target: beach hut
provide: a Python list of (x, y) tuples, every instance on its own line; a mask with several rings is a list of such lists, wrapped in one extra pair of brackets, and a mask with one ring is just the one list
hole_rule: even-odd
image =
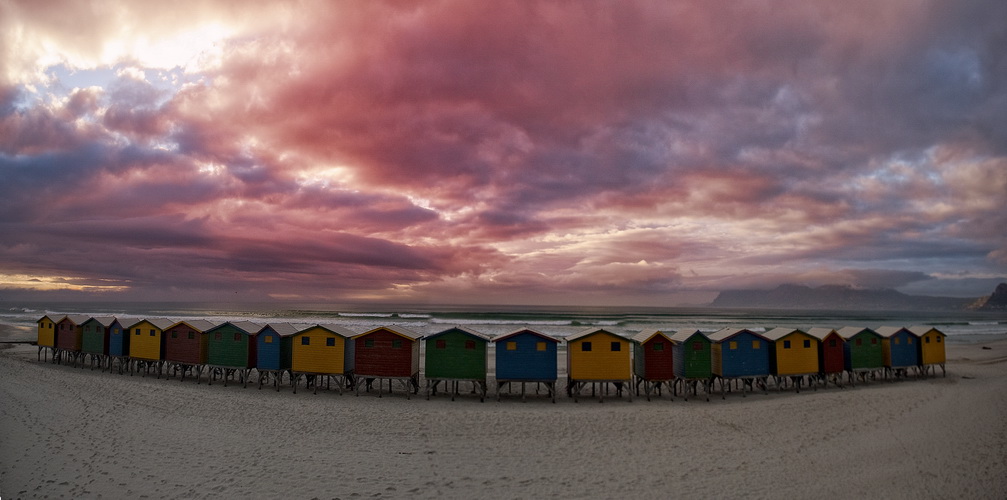
[(82, 325), (91, 317), (84, 315), (69, 315), (64, 317), (56, 323), (55, 330), (56, 339), (55, 358), (60, 362), (64, 360), (68, 361), (72, 360), (75, 364), (81, 358), (82, 334)]
[(81, 325), (81, 351), (85, 361), (90, 360), (92, 371), (96, 364), (103, 369), (108, 358), (108, 353), (110, 338), (110, 327), (114, 324), (118, 324), (116, 318), (112, 317), (91, 317)]
[(443, 382), (446, 389), (451, 391), (451, 401), (459, 394), (459, 382), (471, 382), (473, 392), (480, 394), (480, 402), (484, 401), (487, 391), (487, 355), (490, 339), (477, 331), (459, 326), (455, 326), (441, 332), (425, 337), (424, 377), (426, 381), (427, 399), (436, 394), (438, 385)]
[(289, 374), (291, 370), (292, 356), (292, 338), (297, 332), (306, 329), (309, 325), (294, 325), (287, 323), (270, 323), (261, 328), (255, 335), (256, 351), (255, 357), (260, 389), (265, 381), (272, 380), (274, 386), (278, 392), (284, 373)]
[(852, 326), (840, 328), (837, 333), (844, 339), (844, 366), (850, 382), (855, 385), (856, 379), (866, 382), (868, 377), (875, 378), (878, 373), (884, 371), (883, 338), (875, 331), (868, 328)]
[(527, 328), (521, 328), (493, 339), (495, 350), (495, 373), (497, 400), (500, 400), (502, 387), (506, 386), (510, 389), (512, 384), (520, 383), (522, 400), (525, 401), (526, 383), (536, 383), (536, 394), (540, 387), (545, 387), (554, 404), (556, 396), (556, 384), (558, 377), (558, 349), (559, 339)]
[(353, 337), (355, 352), (355, 390), (358, 395), (361, 385), (365, 385), (367, 390), (371, 389), (374, 379), (379, 381), (379, 398), (382, 394), (383, 381), (388, 380), (390, 393), (393, 381), (398, 381), (406, 390), (407, 394), (419, 392), (420, 344), (421, 335), (399, 326), (382, 326)]
[(37, 335), (38, 361), (42, 360), (43, 350), (46, 354), (46, 360), (48, 360), (48, 355), (51, 351), (54, 357), (52, 361), (55, 361), (56, 335), (56, 324), (63, 320), (66, 316), (57, 316), (48, 314), (37, 320)]
[(291, 336), (291, 382), (295, 393), (301, 376), (305, 378), (306, 387), (313, 386), (316, 394), (321, 381), (325, 379), (327, 388), (331, 387), (331, 383), (334, 379), (338, 390), (341, 395), (344, 387), (352, 386), (355, 368), (354, 346), (351, 339), (355, 333), (338, 325), (324, 324), (309, 325)]
[(767, 388), (767, 380), (770, 375), (770, 350), (769, 340), (759, 334), (747, 329), (725, 328), (709, 335), (711, 343), (711, 368), (715, 379), (719, 381), (723, 399), (732, 381), (740, 384), (744, 397), (746, 389), (753, 390), (756, 385), (761, 385), (765, 392)]
[(799, 329), (780, 327), (767, 331), (762, 335), (770, 341), (770, 372), (775, 380), (777, 386), (781, 391), (788, 377), (795, 387), (796, 392), (800, 392), (800, 388), (806, 378), (810, 378), (812, 383), (819, 373), (818, 339)]
[(179, 321), (165, 328), (163, 344), (164, 348), (163, 356), (165, 367), (173, 377), (180, 372), (183, 382), (187, 373), (192, 373), (198, 384), (207, 361), (208, 343), (206, 332), (215, 325), (205, 319)]
[(638, 396), (642, 384), (648, 402), (653, 391), (660, 395), (662, 386), (667, 386), (669, 393), (673, 393), (672, 385), (675, 379), (673, 353), (671, 336), (674, 332), (666, 332), (659, 330), (645, 330), (632, 337), (633, 353), (634, 357), (633, 362), (634, 388)]
[(806, 332), (818, 340), (818, 356), (820, 377), (826, 384), (830, 381), (842, 388), (842, 377), (845, 370), (844, 340), (834, 328), (815, 327)]
[(894, 326), (885, 326), (875, 329), (882, 338), (882, 350), (886, 375), (890, 374), (896, 377), (907, 375), (910, 369), (917, 369), (919, 365), (918, 337), (907, 328)]
[(677, 332), (671, 336), (673, 356), (673, 367), (676, 380), (676, 395), (678, 389), (678, 385), (682, 383), (686, 401), (690, 390), (693, 396), (697, 396), (698, 386), (702, 385), (709, 401), (709, 395), (711, 391), (711, 380), (713, 376), (711, 361), (711, 341), (702, 331), (697, 330), (693, 332), (685, 331)]
[(109, 371), (116, 367), (119, 374), (122, 374), (128, 366), (129, 356), (129, 342), (130, 338), (129, 331), (124, 324), (122, 320), (115, 319), (108, 328), (108, 363)]
[(918, 356), (922, 374), (926, 375), (929, 371), (934, 370), (934, 366), (939, 366), (942, 370), (942, 375), (946, 376), (945, 364), (946, 360), (946, 353), (945, 349), (946, 335), (938, 329), (928, 326), (913, 326), (908, 329), (915, 334), (919, 339), (918, 348)]
[[(609, 384), (615, 385), (617, 395), (621, 395), (623, 388), (631, 389), (632, 377), (631, 351), (630, 340), (604, 329), (589, 328), (566, 338), (567, 343), (568, 395), (572, 396), (576, 402), (582, 390), (590, 384), (594, 397), (596, 390), (601, 402)], [(632, 390), (626, 390), (630, 401), (632, 401)]]
[(130, 337), (129, 343), (130, 373), (142, 370), (144, 376), (152, 370), (156, 370), (159, 378), (163, 368), (164, 340), (163, 332), (176, 323), (168, 318), (142, 319), (127, 327)]
[(207, 367), (210, 384), (219, 374), (223, 379), (226, 387), (228, 380), (236, 376), (246, 388), (251, 371), (256, 365), (256, 344), (254, 334), (261, 330), (262, 326), (248, 321), (224, 322), (206, 331), (207, 343)]

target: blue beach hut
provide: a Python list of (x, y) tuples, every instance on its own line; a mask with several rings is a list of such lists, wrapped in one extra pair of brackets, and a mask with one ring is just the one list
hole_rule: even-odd
[(765, 392), (771, 368), (770, 355), (770, 343), (768, 339), (748, 329), (726, 328), (713, 333), (708, 336), (711, 342), (711, 366), (713, 375), (720, 383), (723, 398), (731, 381), (741, 382), (742, 392), (745, 396), (745, 389), (753, 390), (755, 384), (759, 384)]
[(545, 385), (553, 402), (555, 401), (558, 372), (557, 352), (560, 340), (530, 329), (522, 328), (491, 340), (495, 346), (495, 356), (497, 397), (499, 401), (502, 386), (517, 383), (521, 383), (522, 400), (525, 400), (525, 383), (536, 383), (536, 390)]
[(290, 375), (292, 363), (292, 337), (297, 333), (307, 328), (310, 325), (294, 325), (287, 323), (272, 323), (264, 326), (255, 334), (256, 352), (256, 370), (258, 374), (259, 388), (261, 389), (264, 382), (271, 380), (277, 392), (282, 381), (284, 374)]
[(908, 328), (892, 326), (884, 326), (875, 330), (882, 338), (882, 350), (886, 375), (890, 374), (896, 377), (907, 375), (909, 369), (916, 369), (920, 363), (917, 345), (919, 338)]

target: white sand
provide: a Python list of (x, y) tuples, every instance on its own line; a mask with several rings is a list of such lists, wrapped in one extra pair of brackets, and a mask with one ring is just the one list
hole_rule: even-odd
[(101, 498), (390, 498), (577, 498), (758, 497), (789, 498), (936, 497), (1007, 498), (1007, 341), (983, 351), (979, 345), (949, 345), (948, 377), (794, 393), (731, 395), (725, 400), (656, 401), (611, 399), (606, 402), (538, 399), (480, 403), (467, 395), (452, 403), (446, 397), (361, 396), (266, 390), (125, 376), (37, 362), (35, 347), (23, 345), (0, 351), (0, 497)]

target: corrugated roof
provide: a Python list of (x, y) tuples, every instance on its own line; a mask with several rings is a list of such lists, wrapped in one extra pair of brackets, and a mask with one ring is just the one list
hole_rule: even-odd
[(776, 341), (784, 337), (791, 335), (795, 333), (807, 333), (802, 330), (793, 328), (779, 327), (770, 330), (761, 335), (773, 341)]
[(67, 319), (76, 325), (80, 325), (92, 318), (87, 315), (73, 314), (75, 315), (67, 315), (66, 318)]
[(111, 316), (103, 316), (101, 317), (91, 317), (92, 320), (96, 321), (104, 327), (110, 327), (116, 320), (116, 318)]
[(686, 330), (677, 332), (671, 336), (672, 340), (680, 343), (685, 342), (695, 335), (700, 335), (708, 339), (708, 336), (702, 332), (698, 330), (692, 331)]
[(144, 319), (139, 319), (129, 326), (128, 328), (132, 328), (146, 321), (154, 326), (159, 329), (164, 330), (178, 323), (177, 322), (166, 318), (148, 318)]
[(66, 318), (66, 315), (53, 315), (47, 314), (37, 320), (36, 322), (39, 322), (47, 318), (51, 321), (55, 323), (57, 323), (61, 321)]
[(910, 331), (904, 327), (894, 326), (882, 326), (875, 330), (878, 334), (885, 338), (889, 338), (895, 335), (901, 331), (905, 329), (908, 333)]
[(835, 329), (824, 327), (814, 327), (805, 332), (823, 342), (829, 335), (837, 331)]
[(181, 324), (184, 324), (199, 332), (206, 332), (213, 329), (219, 325), (204, 319), (198, 319), (194, 320), (184, 320), (176, 322), (166, 328), (161, 329), (169, 329), (177, 326)]
[(626, 338), (621, 336), (603, 328), (591, 327), (574, 334), (565, 337), (566, 341), (568, 342), (582, 338), (599, 333), (606, 334), (622, 339)]
[(865, 331), (876, 333), (877, 332), (869, 328), (863, 327), (851, 326), (847, 326), (842, 328), (837, 331), (841, 337), (847, 340)]
[(311, 325), (283, 323), (269, 323), (256, 332), (257, 334), (266, 328), (270, 328), (275, 332), (282, 337), (294, 335), (299, 332), (309, 327)]
[(261, 325), (248, 321), (236, 321), (232, 322), (228, 321), (217, 325), (209, 329), (203, 331), (208, 332), (222, 328), (228, 325), (233, 326), (248, 335), (253, 335), (263, 328)]
[(932, 331), (936, 332), (943, 336), (946, 336), (946, 334), (938, 329), (931, 326), (923, 325), (915, 325), (908, 328), (911, 332), (920, 337)]
[(329, 324), (313, 324), (311, 325), (300, 325), (303, 327), (295, 333), (295, 335), (314, 328), (321, 328), (348, 339), (357, 335), (357, 333), (339, 325)]
[(661, 335), (671, 340), (671, 336), (675, 333), (672, 331), (668, 331), (653, 329), (648, 330), (644, 330), (633, 336), (631, 340), (642, 344), (645, 343), (655, 336), (657, 335)]
[(748, 333), (764, 339), (764, 336), (745, 328), (725, 328), (710, 334), (707, 337), (714, 342), (721, 342), (740, 333)]
[(431, 339), (454, 331), (460, 331), (466, 334), (477, 338), (482, 340), (486, 342), (490, 342), (490, 337), (486, 335), (475, 330), (471, 329), (461, 326), (455, 326), (423, 338), (427, 339)]
[(363, 333), (355, 335), (354, 338), (369, 335), (380, 330), (385, 330), (413, 341), (423, 338), (421, 334), (412, 331), (404, 327), (398, 326), (380, 326)]
[(561, 342), (560, 339), (553, 336), (547, 335), (529, 328), (520, 328), (506, 334), (493, 338), (492, 342), (499, 342), (520, 334), (527, 333), (541, 338), (544, 340), (551, 341), (555, 343)]

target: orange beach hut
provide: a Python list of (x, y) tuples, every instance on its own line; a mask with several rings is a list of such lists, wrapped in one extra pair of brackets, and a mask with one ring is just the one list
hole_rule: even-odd
[[(615, 385), (617, 394), (621, 394), (623, 387), (630, 389), (632, 381), (632, 372), (630, 340), (604, 329), (590, 328), (567, 337), (568, 384), (567, 392), (576, 401), (583, 388), (591, 383), (593, 396), (598, 385), (604, 390), (609, 383)], [(632, 390), (626, 390), (630, 401), (632, 401)], [(598, 391), (599, 398), (603, 398), (603, 391)]]

